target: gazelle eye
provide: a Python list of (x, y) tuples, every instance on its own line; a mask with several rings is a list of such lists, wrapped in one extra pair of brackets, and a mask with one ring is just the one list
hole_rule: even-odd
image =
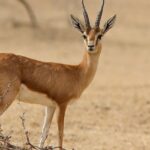
[(85, 35), (82, 36), (84, 37), (82, 38), (87, 39), (87, 36)]
[(102, 36), (103, 35), (98, 35), (98, 39), (101, 40)]

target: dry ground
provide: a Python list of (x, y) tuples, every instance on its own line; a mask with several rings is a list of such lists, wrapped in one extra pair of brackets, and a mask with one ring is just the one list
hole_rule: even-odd
[[(118, 17), (115, 27), (107, 34), (103, 40), (103, 48), (96, 76), (91, 85), (77, 102), (69, 106), (66, 116), (65, 129), (65, 138), (64, 142), (65, 148), (69, 149), (74, 148), (77, 150), (150, 150), (150, 60), (150, 0), (127, 0), (123, 1), (117, 0), (107, 0), (103, 19), (103, 23), (110, 16), (116, 13)], [(0, 52), (9, 52), (23, 55), (43, 61), (53, 61), (72, 64), (77, 63), (81, 60), (83, 53), (84, 47), (82, 39), (79, 33), (71, 27), (69, 20), (69, 14), (73, 13), (81, 18), (80, 1), (66, 0), (57, 3), (53, 0), (29, 0), (33, 7), (40, 25), (42, 29), (34, 30), (29, 26), (29, 20), (23, 7), (16, 0), (0, 0)], [(13, 135), (13, 142), (20, 145), (25, 141), (23, 131), (19, 117), (26, 110), (26, 121), (27, 127), (31, 134), (30, 136), (33, 143), (37, 144), (41, 129), (41, 125), (43, 118), (44, 108), (36, 105), (31, 105), (15, 102), (0, 119), (4, 133)], [(94, 22), (95, 17), (99, 4), (99, 0), (86, 0), (87, 7), (89, 11), (91, 20)], [(57, 141), (56, 115), (55, 115), (48, 140), (52, 145), (56, 145)]]

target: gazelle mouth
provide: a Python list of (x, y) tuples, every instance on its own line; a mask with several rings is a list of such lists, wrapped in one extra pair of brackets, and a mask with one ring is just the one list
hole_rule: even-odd
[(94, 52), (95, 50), (95, 48), (88, 48), (88, 52)]
[(89, 51), (93, 51), (95, 49), (93, 48), (88, 48)]
[(95, 46), (93, 45), (88, 45), (88, 49), (89, 51), (93, 51), (95, 48)]

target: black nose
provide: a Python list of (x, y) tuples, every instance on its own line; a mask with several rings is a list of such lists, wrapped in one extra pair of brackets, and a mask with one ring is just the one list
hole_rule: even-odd
[(88, 49), (91, 50), (95, 49), (94, 48), (94, 45), (88, 45)]
[(95, 46), (93, 45), (88, 45), (89, 48), (93, 48)]

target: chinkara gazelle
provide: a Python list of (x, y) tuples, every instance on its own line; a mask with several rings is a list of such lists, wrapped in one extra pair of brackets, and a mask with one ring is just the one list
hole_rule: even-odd
[(79, 98), (85, 88), (89, 85), (93, 78), (97, 69), (98, 62), (102, 47), (101, 40), (105, 33), (113, 26), (116, 19), (116, 14), (112, 17), (105, 23), (103, 28), (100, 30), (100, 23), (103, 11), (104, 5), (104, 0), (102, 0), (102, 4), (95, 23), (94, 27), (91, 27), (88, 15), (86, 10), (84, 4), (83, 0), (82, 0), (82, 4), (83, 14), (85, 21), (85, 26), (79, 20), (79, 19), (71, 15), (72, 25), (80, 31), (83, 37), (86, 49), (82, 61), (77, 65), (72, 65), (62, 64), (50, 62), (42, 62), (18, 55), (2, 53), (0, 55), (0, 111), (1, 116), (5, 111), (12, 103), (16, 98), (19, 94), (19, 100), (25, 102), (35, 104), (40, 104), (46, 106), (45, 113), (45, 117), (41, 136), (40, 141), (40, 147), (43, 147), (45, 141), (48, 135), (48, 133), (52, 119), (54, 113), (57, 106), (59, 108), (58, 117), (58, 129), (59, 145), (61, 150), (62, 148), (63, 140), (64, 118), (67, 106), (69, 102), (73, 99)]

